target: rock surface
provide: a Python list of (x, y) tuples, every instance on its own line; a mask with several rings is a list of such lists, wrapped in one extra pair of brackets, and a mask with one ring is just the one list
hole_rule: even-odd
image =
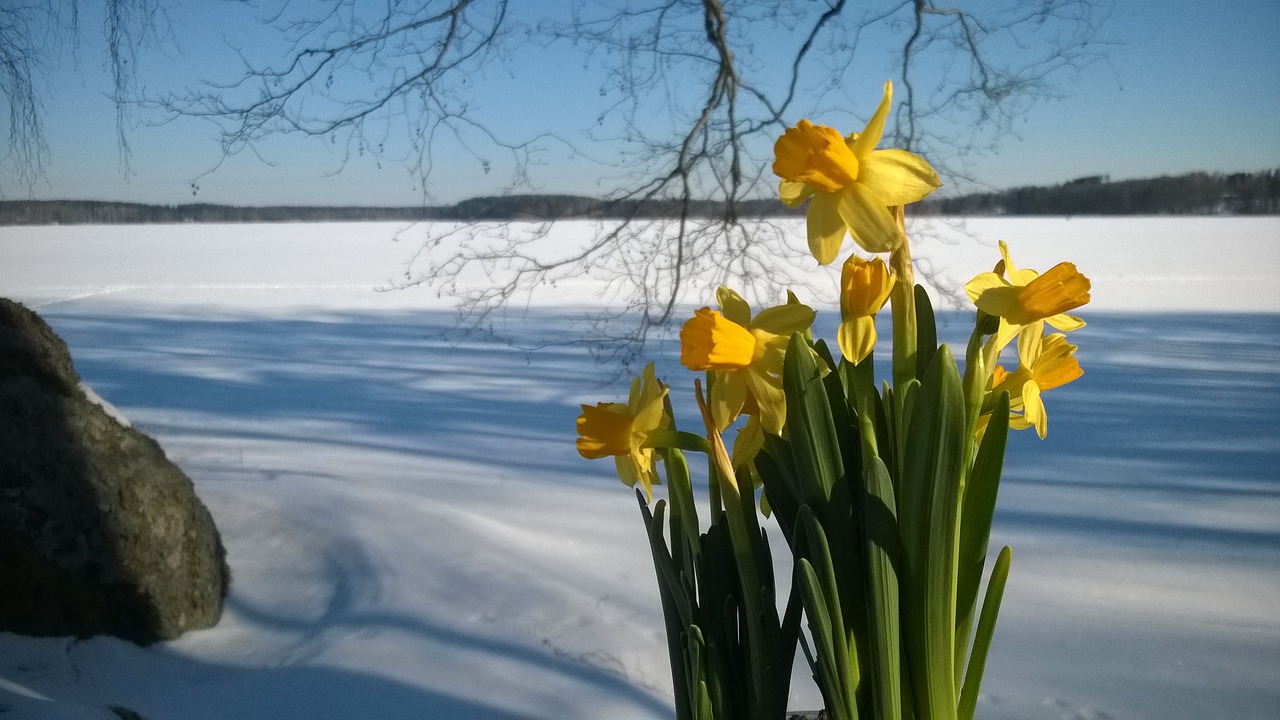
[(210, 513), (196, 495), (192, 483), (151, 438), (119, 422), (83, 392), (66, 345), (38, 315), (22, 305), (0, 297), (0, 587), (0, 630), (30, 635), (113, 635), (143, 644), (177, 637), (187, 630), (213, 626), (220, 617), (229, 582), (224, 549)]

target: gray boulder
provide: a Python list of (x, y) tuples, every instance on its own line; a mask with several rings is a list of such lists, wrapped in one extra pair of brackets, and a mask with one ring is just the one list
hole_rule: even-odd
[(220, 617), (229, 582), (224, 548), (210, 513), (195, 494), (192, 483), (151, 438), (119, 422), (83, 392), (66, 345), (38, 315), (20, 304), (0, 297), (0, 630), (29, 635), (112, 635), (143, 644), (177, 637), (188, 630), (214, 626)]

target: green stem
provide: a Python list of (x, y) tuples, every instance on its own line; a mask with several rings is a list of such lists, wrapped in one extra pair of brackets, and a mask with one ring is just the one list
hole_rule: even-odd
[(986, 318), (982, 310), (976, 311), (975, 326), (967, 345), (963, 387), (965, 396), (967, 426), (970, 436), (970, 446), (973, 441), (973, 436), (986, 393), (986, 385), (990, 375), (990, 364), (983, 347), (983, 328)]
[(918, 377), (917, 356), (917, 320), (914, 273), (909, 241), (905, 229), (905, 215), (902, 206), (893, 209), (901, 237), (899, 247), (892, 252), (890, 258), (890, 267), (896, 278), (890, 297), (893, 327), (892, 348), (892, 376), (893, 380), (892, 411), (893, 447), (886, 450), (895, 458), (897, 467), (902, 467), (909, 420), (908, 404), (910, 395), (909, 386)]
[(917, 377), (917, 324), (915, 300), (915, 280), (909, 241), (905, 229), (905, 215), (902, 207), (896, 207), (894, 211), (901, 236), (901, 244), (890, 254), (890, 266), (896, 278), (891, 294), (893, 326), (893, 378), (895, 394), (901, 403), (907, 381)]
[(755, 553), (755, 541), (746, 523), (744, 512), (755, 512), (754, 497), (748, 494), (745, 504), (729, 456), (704, 399), (700, 384), (695, 380), (697, 402), (702, 413), (711, 449), (712, 468), (717, 480), (711, 486), (719, 488), (729, 526), (730, 541), (738, 571), (741, 597), (747, 627), (752, 686), (750, 693), (755, 705), (748, 712), (749, 718), (770, 718), (785, 710), (785, 698), (774, 697), (776, 684), (772, 676), (778, 669), (771, 667), (780, 630), (765, 625), (766, 610), (763, 596), (765, 591)]
[(844, 380), (849, 396), (849, 401), (856, 413), (864, 460), (880, 456), (880, 450), (878, 446), (875, 423), (876, 413), (876, 392), (873, 363), (873, 356), (868, 356), (862, 363), (854, 364), (846, 363), (844, 367)]

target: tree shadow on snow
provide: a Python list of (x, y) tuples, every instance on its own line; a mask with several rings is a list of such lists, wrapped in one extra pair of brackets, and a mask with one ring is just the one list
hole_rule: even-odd
[[(405, 457), (407, 462), (453, 461), (503, 467), (516, 477), (600, 484), (572, 449), (573, 425), (582, 395), (625, 393), (625, 387), (601, 388), (610, 370), (594, 366), (587, 348), (557, 345), (532, 354), (506, 343), (441, 338), (453, 319), (448, 313), (353, 313), (297, 318), (163, 316), (49, 313), (49, 321), (72, 349), (80, 374), (99, 394), (126, 412), (140, 429), (162, 440), (190, 436), (238, 442), (291, 441)], [(180, 646), (120, 650), (128, 662), (106, 662), (93, 657), (115, 641), (97, 640), (75, 645), (91, 656), (81, 661), (109, 685), (134, 675), (134, 666), (153, 669), (152, 680), (137, 678), (125, 697), (107, 700), (147, 713), (149, 696), (160, 709), (193, 705), (182, 717), (377, 717), (534, 717), (476, 699), (475, 681), (455, 695), (360, 671), (314, 664), (334, 657), (323, 653), (351, 638), (398, 638), (426, 656), (489, 658), (500, 667), (533, 667), (532, 676), (555, 677), (651, 715), (669, 715), (670, 707), (610, 668), (610, 659), (569, 656), (548, 645), (525, 644), (390, 610), (365, 596), (378, 581), (376, 573), (361, 573), (359, 540), (334, 527), (322, 546), (309, 549), (333, 566), (322, 575), (332, 595), (322, 616), (296, 613), (232, 587), (227, 611), (257, 631), (293, 639), (286, 666), (244, 669), (181, 655)], [(227, 457), (174, 458), (199, 486), (223, 480), (307, 478), (351, 482), (301, 460), (297, 466), (244, 468)], [(564, 709), (557, 717), (591, 717), (580, 698), (546, 698), (543, 688), (517, 691)], [(570, 320), (550, 314), (531, 317), (523, 329), (532, 337), (565, 331)], [(493, 687), (499, 700), (512, 697), (499, 675), (479, 684)], [(187, 679), (188, 701), (174, 700)], [(223, 532), (234, 546), (238, 531)], [(252, 551), (241, 541), (240, 557)], [(433, 668), (419, 669), (429, 679)]]
[[(72, 347), (80, 373), (102, 396), (136, 416), (143, 430), (155, 434), (295, 440), (406, 454), (410, 458), (489, 464), (538, 481), (598, 483), (571, 447), (578, 402), (624, 398), (622, 384), (601, 388), (610, 371), (595, 367), (586, 348), (556, 344), (532, 354), (498, 342), (446, 340), (439, 335), (453, 323), (449, 313), (346, 312), (307, 318), (127, 316), (51, 313), (47, 319)], [(1219, 503), (1253, 503), (1263, 514), (1280, 502), (1280, 423), (1274, 410), (1280, 403), (1280, 315), (1150, 315), (1088, 314), (1089, 326), (1071, 336), (1086, 374), (1079, 381), (1045, 394), (1051, 434), (1043, 443), (1027, 430), (1011, 437), (996, 531), (1044, 533), (1172, 547), (1188, 541), (1211, 547), (1280, 551), (1280, 531), (1266, 518), (1234, 527), (1192, 512)], [(332, 640), (354, 631), (387, 632), (518, 663), (540, 664), (663, 715), (670, 710), (610, 671), (540, 650), (350, 603), (339, 615), (313, 624), (254, 603), (232, 591), (231, 610), (258, 626)], [(309, 717), (503, 717), (497, 708), (351, 671), (305, 665), (245, 672), (245, 697), (258, 694), (312, 709), (334, 707)], [(529, 338), (574, 332), (567, 317), (549, 311), (531, 313), (520, 330)], [(673, 395), (687, 393), (671, 347), (658, 351), (659, 373), (672, 379)], [(962, 349), (969, 321), (940, 312), (945, 338)], [(1164, 507), (1132, 517), (1096, 511), (1159, 497)], [(233, 464), (195, 459), (196, 483), (216, 481)], [(192, 672), (240, 673), (187, 660)], [(298, 469), (268, 468), (263, 478), (282, 477)]]

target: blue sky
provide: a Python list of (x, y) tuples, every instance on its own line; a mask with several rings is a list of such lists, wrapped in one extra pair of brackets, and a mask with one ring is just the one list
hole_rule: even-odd
[[(1254, 171), (1280, 167), (1280, 4), (1274, 0), (1225, 0), (1213, 4), (1184, 0), (1116, 0), (1101, 34), (1106, 58), (1058, 80), (1059, 99), (1039, 101), (1002, 139), (997, 151), (964, 158), (977, 180), (992, 187), (1059, 183), (1082, 175), (1105, 174), (1118, 179), (1197, 171)], [(45, 179), (29, 190), (0, 180), (4, 197), (79, 198), (159, 203), (312, 204), (410, 205), (423, 202), (423, 193), (400, 164), (356, 156), (345, 163), (339, 149), (314, 140), (276, 140), (222, 162), (213, 127), (190, 119), (155, 125), (156, 116), (138, 113), (128, 135), (130, 174), (123, 174), (115, 139), (114, 110), (103, 94), (109, 80), (101, 68), (101, 49), (91, 35), (76, 53), (50, 65), (44, 90), (45, 124), (52, 158)], [(548, 50), (525, 46), (509, 65), (474, 80), (474, 107), (497, 132), (513, 138), (553, 130), (570, 138), (598, 162), (589, 163), (563, 145), (550, 143), (535, 157), (534, 190), (599, 195), (609, 192), (626, 168), (625, 149), (615, 143), (586, 141), (602, 108), (600, 71), (562, 46)], [(234, 56), (226, 50), (227, 38), (251, 50), (268, 47), (254, 26), (217, 3), (184, 3), (170, 10), (176, 44), (142, 52), (139, 80), (147, 92), (179, 88), (198, 79), (225, 80), (235, 76)], [(881, 84), (890, 77), (889, 52), (866, 40), (865, 73), (799, 109), (819, 122), (856, 130), (878, 100)], [(441, 147), (428, 200), (441, 203), (501, 191), (512, 178), (499, 153), (481, 148), (479, 154), (493, 163), (487, 174), (475, 156)], [(771, 58), (764, 54), (750, 59), (750, 68), (767, 73)], [(766, 48), (775, 27), (751, 26)], [(83, 24), (89, 30), (99, 21), (88, 7)]]

